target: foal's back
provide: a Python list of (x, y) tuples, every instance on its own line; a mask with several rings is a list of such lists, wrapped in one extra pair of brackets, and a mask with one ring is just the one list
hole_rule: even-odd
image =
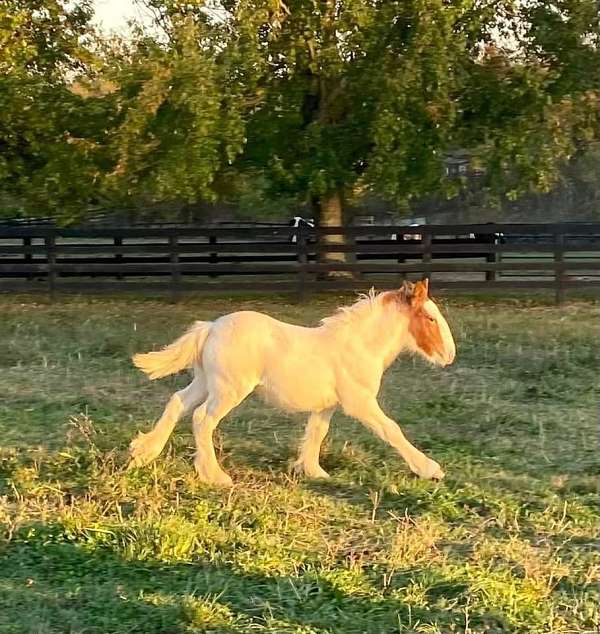
[(331, 341), (320, 328), (309, 328), (286, 323), (261, 313), (252, 311), (239, 311), (219, 318), (214, 323), (204, 349), (202, 364), (208, 379), (213, 374), (225, 381), (256, 387), (263, 398), (288, 410), (297, 411), (318, 411), (337, 404), (335, 385), (335, 354), (331, 348)]

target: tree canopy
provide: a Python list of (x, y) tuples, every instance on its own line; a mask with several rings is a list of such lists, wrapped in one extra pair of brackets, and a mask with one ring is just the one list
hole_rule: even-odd
[(289, 196), (312, 203), (323, 224), (341, 223), (345, 197), (368, 191), (402, 203), (435, 192), (452, 197), (463, 183), (444, 177), (443, 162), (447, 151), (467, 148), (484, 173), (487, 187), (514, 197), (529, 189), (548, 190), (556, 181), (564, 164), (600, 135), (600, 12), (596, 0), (317, 0), (145, 0), (156, 19), (155, 29), (137, 31), (132, 41), (104, 50), (102, 76), (113, 88), (109, 93), (84, 99), (67, 86), (74, 73), (97, 73), (98, 44), (91, 46), (88, 3), (79, 3), (70, 11), (59, 1), (10, 0), (0, 11), (4, 46), (0, 55), (0, 99), (8, 115), (0, 124), (0, 190), (15, 195), (32, 190), (51, 203), (92, 198), (196, 201), (236, 195), (253, 183), (265, 197)]
[(94, 59), (90, 44), (93, 33), (88, 25), (92, 14), (89, 2), (78, 2), (71, 9), (57, 0), (6, 0), (0, 7), (0, 149), (0, 200), (5, 213), (53, 214), (66, 219), (85, 210), (87, 203), (94, 199), (96, 187), (101, 177), (101, 164), (97, 163), (97, 151), (110, 121), (103, 103), (94, 104), (72, 90), (73, 77), (90, 74)]

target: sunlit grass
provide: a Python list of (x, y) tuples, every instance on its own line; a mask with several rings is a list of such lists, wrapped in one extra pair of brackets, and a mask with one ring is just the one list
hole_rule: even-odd
[(297, 633), (596, 632), (600, 622), (597, 391), (598, 307), (586, 302), (559, 308), (522, 303), (449, 302), (447, 308), (460, 350), (456, 365), (443, 371), (405, 357), (387, 375), (380, 402), (415, 442), (442, 464), (448, 476), (442, 485), (416, 480), (393, 452), (352, 420), (336, 414), (322, 460), (332, 479), (318, 483), (295, 478), (290, 472), (304, 418), (286, 415), (250, 398), (221, 425), (217, 441), (220, 457), (236, 484), (232, 491), (211, 490), (197, 482), (192, 467), (193, 445), (188, 422), (182, 422), (165, 454), (145, 469), (125, 471), (127, 443), (137, 430), (147, 430), (176, 386), (185, 384), (185, 375), (151, 384), (129, 364), (130, 353), (171, 341), (192, 319), (205, 319), (240, 308), (255, 308), (296, 323), (314, 324), (345, 298), (331, 297), (302, 306), (282, 300), (195, 300), (175, 305), (152, 301), (68, 301), (50, 306), (26, 299), (0, 299), (0, 445), (0, 631), (10, 633), (120, 633), (239, 632)]

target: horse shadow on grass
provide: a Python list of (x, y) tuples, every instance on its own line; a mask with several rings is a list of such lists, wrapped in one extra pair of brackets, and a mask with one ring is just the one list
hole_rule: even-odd
[[(353, 634), (363, 634), (413, 631), (418, 624), (435, 624), (443, 631), (464, 631), (467, 617), (472, 626), (479, 624), (499, 632), (511, 632), (510, 624), (498, 614), (472, 612), (466, 617), (465, 606), (468, 602), (469, 585), (446, 580), (431, 570), (397, 571), (386, 591), (378, 594), (376, 599), (367, 598), (364, 593), (350, 593), (313, 571), (300, 572), (294, 577), (261, 575), (242, 571), (226, 564), (220, 565), (199, 561), (192, 563), (166, 563), (125, 559), (108, 547), (92, 547), (86, 543), (68, 541), (68, 531), (61, 525), (31, 525), (0, 551), (3, 579), (0, 583), (0, 629), (7, 634), (81, 632), (92, 634), (121, 633), (170, 634), (201, 632), (244, 634), (250, 631), (307, 634), (319, 632)], [(399, 598), (403, 587), (426, 580), (428, 588), (426, 595), (432, 599), (446, 598), (448, 608), (412, 608)]]

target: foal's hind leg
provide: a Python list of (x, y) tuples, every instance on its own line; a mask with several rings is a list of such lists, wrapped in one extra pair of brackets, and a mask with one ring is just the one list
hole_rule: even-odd
[(130, 443), (130, 451), (131, 459), (129, 467), (138, 467), (147, 464), (156, 458), (160, 454), (179, 419), (205, 400), (207, 396), (205, 383), (203, 375), (198, 375), (187, 387), (175, 393), (169, 400), (161, 417), (152, 430), (145, 434), (141, 433)]
[(302, 442), (298, 459), (294, 465), (295, 471), (302, 471), (308, 478), (328, 478), (329, 474), (319, 465), (319, 455), (322, 443), (329, 429), (330, 420), (335, 408), (331, 408), (317, 412), (313, 412), (309, 417), (304, 438)]
[(231, 478), (221, 467), (218, 462), (215, 454), (213, 442), (213, 433), (220, 421), (252, 391), (253, 387), (243, 391), (226, 388), (217, 390), (215, 395), (210, 394), (206, 402), (196, 409), (193, 415), (193, 431), (197, 450), (194, 463), (198, 476), (206, 483), (229, 487), (233, 485)]

